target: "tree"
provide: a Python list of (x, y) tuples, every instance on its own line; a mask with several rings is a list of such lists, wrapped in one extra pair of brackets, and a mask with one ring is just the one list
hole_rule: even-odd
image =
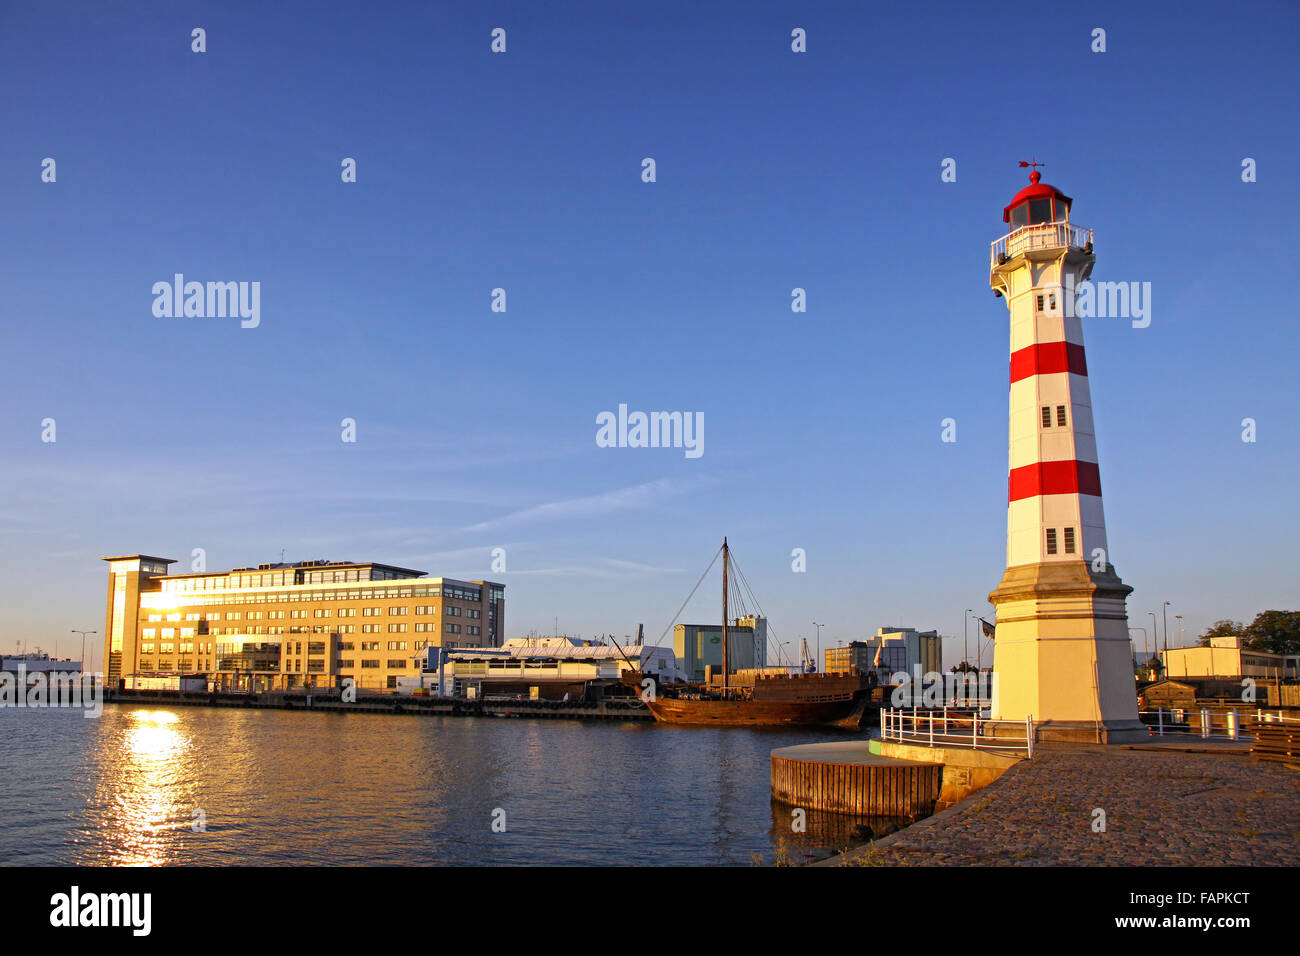
[(1247, 649), (1276, 654), (1289, 655), (1300, 654), (1300, 612), (1288, 611), (1266, 610), (1259, 613), (1245, 631), (1245, 645)]
[(1248, 630), (1241, 622), (1224, 619), (1215, 622), (1199, 637), (1199, 646), (1206, 647), (1210, 646), (1210, 638), (1228, 636), (1246, 636)]

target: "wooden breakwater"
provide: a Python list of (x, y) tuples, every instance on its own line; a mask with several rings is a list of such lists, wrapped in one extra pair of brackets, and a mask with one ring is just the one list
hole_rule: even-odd
[[(916, 819), (931, 815), (939, 799), (943, 780), (942, 764), (909, 762), (862, 753), (849, 759), (840, 759), (838, 751), (847, 749), (836, 745), (803, 745), (778, 749), (771, 754), (771, 793), (775, 799), (795, 807), (863, 816), (877, 816)], [(835, 751), (818, 752), (820, 747), (836, 747)]]
[(1250, 752), (1260, 759), (1300, 765), (1300, 724), (1293, 723), (1289, 724), (1256, 722), (1252, 729), (1255, 739)]
[(345, 701), (338, 693), (308, 694), (300, 692), (278, 692), (244, 693), (119, 689), (104, 691), (105, 703), (206, 707), (293, 710), (318, 712), (475, 717), (500, 717), (613, 720), (654, 720), (653, 715), (640, 700), (611, 699), (593, 702), (571, 701), (477, 699), (358, 694), (353, 700)]

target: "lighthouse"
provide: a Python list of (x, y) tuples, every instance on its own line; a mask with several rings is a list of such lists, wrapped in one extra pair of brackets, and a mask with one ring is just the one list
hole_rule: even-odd
[(1003, 220), (1009, 232), (990, 246), (990, 286), (1007, 304), (1010, 317), (1009, 458), (1006, 571), (989, 599), (997, 609), (991, 734), (1023, 735), (1027, 717), (1032, 717), (1038, 741), (1128, 742), (1148, 737), (1137, 715), (1135, 685), (1127, 623), (1126, 598), (1133, 589), (1121, 581), (1110, 562), (1102, 504), (1102, 491), (1081, 322), (1070, 298), (1089, 276), (1095, 261), (1092, 231), (1073, 224), (1070, 197), (1042, 181), (1035, 160), (1029, 184), (1004, 209)]

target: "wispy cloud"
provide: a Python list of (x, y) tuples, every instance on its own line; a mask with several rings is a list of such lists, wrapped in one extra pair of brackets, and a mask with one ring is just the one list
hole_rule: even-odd
[(626, 580), (653, 574), (683, 573), (686, 569), (661, 567), (611, 558), (598, 558), (596, 564), (577, 566), (564, 566), (547, 568), (525, 569), (509, 572), (514, 575), (557, 576), (582, 576), (608, 579)]
[(659, 479), (654, 481), (639, 484), (594, 495), (560, 500), (533, 506), (467, 527), (464, 532), (478, 532), (534, 522), (591, 518), (629, 510), (648, 508), (666, 499), (682, 494), (700, 481), (684, 481), (673, 479)]

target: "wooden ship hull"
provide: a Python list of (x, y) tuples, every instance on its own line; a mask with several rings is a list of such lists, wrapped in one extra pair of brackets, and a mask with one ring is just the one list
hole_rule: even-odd
[[(863, 677), (854, 675), (803, 675), (761, 678), (751, 686), (738, 688), (726, 695), (702, 685), (659, 685), (653, 700), (647, 700), (647, 705), (656, 719), (665, 723), (694, 726), (781, 726), (814, 725), (859, 728), (872, 698), (871, 688)], [(641, 674), (629, 675), (628, 684), (639, 686)]]
[[(814, 725), (859, 728), (874, 697), (878, 702), (881, 692), (863, 673), (805, 674), (771, 673), (756, 669), (731, 673), (729, 628), (732, 622), (729, 612), (731, 557), (725, 536), (721, 548), (722, 570), (721, 680), (710, 680), (711, 665), (705, 668), (706, 683), (664, 684), (633, 666), (623, 672), (622, 681), (638, 692), (657, 720), (671, 724), (694, 726), (774, 726)], [(652, 680), (654, 685), (652, 694), (641, 693)]]
[(692, 726), (789, 726), (793, 725), (859, 727), (866, 707), (865, 696), (856, 700), (821, 702), (714, 699), (660, 698), (647, 704), (656, 719), (665, 723)]

